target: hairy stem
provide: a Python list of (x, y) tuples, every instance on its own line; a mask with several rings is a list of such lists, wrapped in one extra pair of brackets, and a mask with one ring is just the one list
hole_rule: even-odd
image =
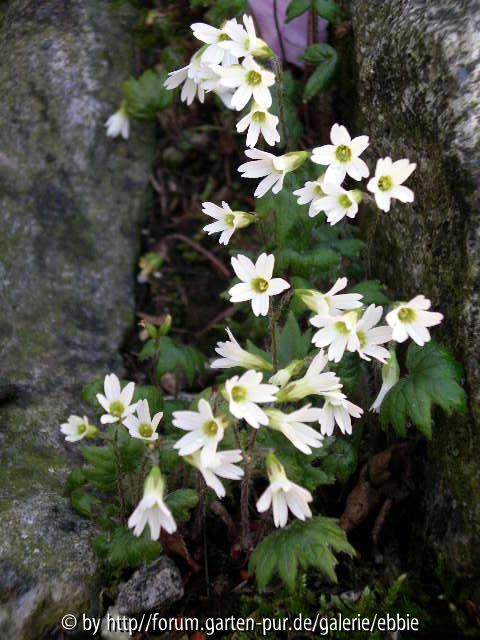
[(282, 65), (280, 60), (277, 56), (273, 56), (273, 66), (276, 80), (278, 100), (278, 115), (281, 127), (283, 139), (287, 150), (290, 146), (284, 111), (283, 88), (283, 80)]
[(269, 321), (269, 327), (271, 343), (271, 347), (273, 370), (275, 374), (278, 369), (277, 345), (276, 336), (276, 315), (273, 308), (273, 303), (269, 313), (270, 318)]
[(283, 38), (281, 31), (278, 17), (278, 13), (277, 0), (273, 0), (274, 18), (275, 26), (277, 33), (279, 41), (281, 53), (283, 60), (286, 60), (286, 56)]
[(245, 455), (245, 474), (242, 479), (241, 486), (241, 546), (243, 550), (247, 552), (251, 550), (251, 540), (250, 525), (249, 510), (250, 488), (251, 473), (253, 465), (253, 456), (255, 448), (258, 430), (254, 428), (248, 450)]
[(119, 448), (118, 443), (118, 425), (115, 425), (115, 429), (114, 434), (112, 441), (112, 447), (114, 455), (116, 480), (119, 503), (120, 503), (120, 519), (122, 524), (126, 524), (126, 511), (124, 487), (123, 488), (121, 473), (121, 460)]

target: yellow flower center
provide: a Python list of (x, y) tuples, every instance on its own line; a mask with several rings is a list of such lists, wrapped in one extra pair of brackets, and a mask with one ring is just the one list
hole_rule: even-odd
[(87, 429), (87, 425), (84, 423), (83, 423), (79, 425), (77, 430), (78, 432), (78, 434), (84, 434)]
[(358, 339), (360, 344), (360, 348), (363, 349), (366, 345), (366, 335), (364, 331), (358, 331), (357, 334)]
[(334, 326), (337, 332), (342, 335), (345, 335), (349, 333), (349, 331), (345, 322), (341, 321), (337, 321)]
[(393, 180), (391, 176), (381, 176), (378, 180), (378, 187), (381, 191), (385, 192), (391, 190), (393, 186)]
[(234, 225), (234, 217), (233, 213), (229, 213), (225, 215), (225, 222), (229, 227), (233, 227)]
[(264, 123), (266, 119), (266, 115), (265, 112), (261, 111), (257, 111), (253, 113), (252, 117), (252, 121), (259, 124)]
[(231, 393), (232, 399), (236, 402), (241, 402), (245, 400), (247, 393), (246, 389), (243, 387), (237, 385), (232, 388)]
[(218, 427), (217, 423), (213, 420), (211, 420), (204, 423), (203, 428), (204, 433), (208, 436), (214, 436), (216, 435), (218, 431)]
[(258, 293), (264, 293), (268, 288), (268, 281), (263, 278), (260, 277), (256, 278), (251, 281), (251, 285), (253, 290)]
[(262, 77), (260, 73), (254, 70), (251, 70), (247, 72), (246, 77), (246, 81), (248, 85), (252, 86), (256, 86), (260, 84), (262, 80)]
[(403, 307), (399, 310), (398, 315), (398, 317), (401, 322), (405, 323), (409, 323), (413, 322), (416, 316), (415, 311), (412, 309), (408, 307)]
[(232, 40), (231, 39), (226, 33), (221, 33), (218, 38), (217, 41), (219, 42)]
[(317, 184), (314, 188), (314, 195), (317, 197), (323, 197), (325, 194), (323, 190), (320, 185)]
[(349, 197), (345, 194), (341, 194), (338, 198), (338, 202), (341, 207), (345, 209), (348, 209), (352, 204), (352, 202)]
[(338, 162), (345, 163), (350, 161), (352, 157), (352, 153), (350, 147), (347, 146), (342, 144), (337, 147), (335, 151), (335, 157)]
[(119, 401), (114, 401), (110, 403), (109, 408), (109, 414), (113, 416), (119, 418), (121, 417), (124, 411), (124, 405)]

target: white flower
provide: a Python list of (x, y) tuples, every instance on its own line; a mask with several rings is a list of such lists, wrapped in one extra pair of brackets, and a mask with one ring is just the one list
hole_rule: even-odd
[(211, 202), (204, 202), (202, 205), (202, 212), (207, 215), (215, 219), (217, 221), (207, 225), (202, 229), (210, 235), (216, 233), (220, 233), (219, 243), (227, 245), (235, 230), (248, 226), (253, 221), (254, 216), (245, 212), (239, 211), (233, 211), (226, 202), (222, 202), (222, 208)]
[(302, 487), (290, 481), (287, 477), (284, 468), (273, 453), (268, 453), (266, 460), (267, 471), (270, 484), (257, 502), (257, 510), (261, 513), (269, 509), (273, 502), (273, 510), (274, 522), (276, 527), (284, 527), (288, 519), (288, 510), (290, 510), (294, 516), (303, 521), (307, 518), (311, 517), (312, 513), (308, 504), (313, 499), (311, 493)]
[(198, 403), (198, 411), (177, 411), (173, 413), (173, 426), (189, 432), (175, 443), (174, 448), (179, 450), (179, 455), (184, 456), (189, 455), (200, 449), (201, 451), (200, 457), (202, 465), (208, 465), (215, 457), (218, 444), (222, 439), (224, 435), (224, 427), (221, 419), (215, 417), (209, 403), (204, 399), (200, 399)]
[(124, 104), (122, 103), (117, 111), (109, 117), (105, 123), (107, 130), (106, 135), (109, 137), (116, 137), (120, 135), (125, 139), (128, 139), (130, 130), (130, 121)]
[(269, 419), (269, 427), (274, 430), (279, 431), (297, 448), (304, 453), (308, 455), (312, 453), (311, 447), (316, 448), (322, 447), (323, 436), (305, 423), (319, 421), (321, 414), (321, 410), (317, 408), (313, 408), (309, 404), (304, 407), (288, 414), (276, 409), (266, 409), (265, 412)]
[(311, 217), (317, 215), (320, 211), (324, 211), (326, 215), (328, 223), (332, 225), (336, 224), (346, 216), (353, 219), (358, 212), (358, 202), (361, 197), (361, 192), (355, 190), (347, 191), (339, 185), (334, 183), (329, 183), (325, 180), (323, 184), (324, 196), (315, 201), (314, 213)]
[(147, 523), (150, 529), (150, 536), (152, 540), (158, 540), (162, 528), (169, 534), (175, 533), (177, 527), (176, 523), (169, 509), (163, 500), (165, 485), (164, 479), (158, 467), (153, 467), (150, 472), (145, 482), (143, 496), (140, 502), (128, 520), (128, 527), (133, 529), (133, 534), (137, 537), (141, 535)]
[(279, 294), (290, 287), (289, 283), (280, 278), (272, 278), (274, 266), (275, 258), (273, 254), (262, 253), (258, 258), (255, 264), (246, 256), (239, 254), (236, 258), (232, 257), (231, 262), (235, 273), (241, 282), (233, 286), (229, 291), (232, 303), (241, 302), (251, 300), (252, 309), (255, 316), (261, 315), (267, 316), (269, 307), (269, 297)]
[(80, 417), (76, 415), (70, 415), (66, 423), (61, 424), (60, 429), (62, 433), (66, 436), (65, 440), (69, 442), (76, 442), (81, 440), (86, 437), (93, 437), (98, 431), (94, 426), (90, 424), (86, 416)]
[(100, 393), (96, 395), (97, 400), (106, 412), (100, 419), (102, 424), (110, 423), (114, 423), (119, 421), (123, 422), (126, 417), (134, 413), (137, 403), (131, 404), (134, 392), (135, 384), (130, 381), (121, 391), (120, 382), (117, 376), (113, 373), (105, 376), (104, 385), (104, 395)]
[(312, 342), (319, 348), (328, 347), (328, 359), (339, 363), (346, 349), (351, 352), (359, 350), (360, 344), (356, 331), (357, 321), (357, 313), (354, 311), (350, 311), (343, 315), (330, 317), (317, 315), (310, 319), (311, 324), (321, 328), (312, 336)]
[(416, 168), (416, 164), (410, 162), (406, 159), (402, 159), (392, 163), (390, 156), (377, 161), (375, 173), (375, 177), (368, 182), (367, 189), (374, 194), (377, 206), (382, 210), (386, 212), (390, 211), (391, 199), (395, 198), (405, 203), (413, 202), (414, 198), (414, 194), (412, 190), (402, 185)]
[(246, 143), (247, 147), (255, 147), (261, 132), (268, 145), (272, 146), (280, 141), (280, 136), (277, 130), (279, 120), (278, 117), (272, 114), (265, 108), (254, 102), (249, 113), (238, 122), (236, 128), (239, 133), (243, 132), (248, 128)]
[(132, 437), (148, 441), (154, 441), (158, 439), (157, 427), (160, 421), (163, 416), (163, 412), (158, 412), (151, 419), (148, 401), (145, 399), (138, 402), (136, 408), (137, 415), (130, 415), (125, 418), (123, 422)]
[(243, 15), (243, 19), (244, 27), (232, 20), (225, 24), (223, 28), (225, 32), (230, 38), (230, 40), (224, 39), (218, 45), (229, 51), (238, 58), (250, 56), (265, 58), (272, 56), (272, 51), (264, 41), (257, 37), (252, 16)]
[(431, 327), (440, 324), (443, 319), (443, 314), (429, 311), (431, 304), (430, 300), (426, 298), (422, 295), (418, 295), (408, 302), (401, 303), (386, 315), (386, 321), (393, 330), (392, 337), (397, 342), (404, 342), (410, 336), (419, 346), (423, 346), (426, 342), (430, 341), (431, 337), (427, 327)]
[(229, 404), (229, 410), (232, 415), (238, 419), (243, 419), (254, 428), (258, 428), (262, 425), (268, 425), (268, 418), (264, 411), (257, 405), (260, 403), (267, 403), (275, 401), (275, 394), (278, 390), (278, 386), (262, 383), (262, 373), (253, 370), (249, 370), (240, 377), (234, 376), (225, 382), (225, 391)]
[(324, 395), (339, 390), (342, 386), (339, 379), (334, 372), (322, 372), (327, 363), (327, 359), (322, 349), (315, 357), (310, 364), (304, 376), (297, 380), (290, 382), (277, 393), (277, 401), (283, 402), (300, 400), (309, 395)]
[(226, 327), (227, 334), (230, 340), (226, 342), (218, 342), (215, 351), (221, 358), (213, 360), (210, 367), (215, 368), (222, 368), (241, 367), (247, 369), (267, 370), (272, 370), (272, 365), (266, 360), (260, 356), (251, 353), (243, 349), (237, 341), (230, 329)]
[(325, 175), (325, 181), (341, 184), (347, 174), (355, 180), (360, 180), (369, 176), (369, 168), (364, 161), (359, 157), (369, 145), (369, 138), (365, 135), (357, 137), (352, 140), (346, 128), (335, 123), (331, 129), (330, 136), (332, 144), (326, 145), (313, 149), (311, 160), (316, 163), (322, 165), (328, 165)]
[(212, 67), (203, 63), (201, 59), (201, 53), (197, 52), (191, 59), (189, 64), (182, 68), (169, 73), (164, 85), (167, 90), (172, 90), (183, 84), (181, 95), (181, 101), (191, 105), (197, 94), (200, 102), (204, 103), (205, 92), (214, 88), (219, 78)]
[(219, 498), (223, 498), (226, 494), (225, 489), (223, 485), (217, 476), (228, 479), (235, 480), (241, 479), (244, 474), (243, 469), (234, 464), (242, 460), (241, 450), (236, 450), (222, 451), (217, 451), (212, 461), (207, 465), (203, 465), (198, 451), (185, 458), (187, 461), (199, 470), (208, 486), (213, 489)]
[(357, 322), (356, 330), (359, 343), (358, 352), (361, 358), (370, 361), (372, 356), (384, 364), (389, 356), (389, 351), (380, 345), (384, 344), (392, 339), (392, 331), (391, 327), (385, 325), (381, 326), (376, 326), (380, 320), (383, 312), (382, 307), (371, 304), (365, 311), (363, 315)]
[(277, 193), (282, 189), (284, 179), (286, 174), (297, 169), (310, 154), (306, 151), (302, 151), (290, 152), (281, 156), (276, 156), (268, 152), (263, 151), (254, 148), (245, 150), (245, 155), (253, 160), (243, 164), (238, 167), (238, 171), (241, 173), (243, 178), (263, 178), (258, 185), (253, 196), (260, 198), (271, 189), (273, 193)]
[(236, 89), (232, 99), (232, 106), (239, 111), (245, 107), (252, 97), (258, 105), (267, 109), (272, 105), (272, 99), (269, 87), (273, 85), (275, 80), (274, 74), (257, 64), (253, 58), (247, 56), (241, 65), (232, 65), (228, 67), (215, 67), (214, 70), (220, 76), (219, 84), (230, 89)]
[(370, 409), (372, 411), (378, 413), (380, 410), (381, 405), (385, 397), (392, 387), (398, 382), (400, 371), (396, 356), (395, 349), (390, 349), (388, 361), (382, 366), (382, 385), (380, 391)]
[(362, 306), (361, 300), (363, 296), (357, 293), (349, 294), (342, 294), (338, 295), (338, 292), (344, 290), (348, 283), (347, 277), (343, 277), (338, 279), (330, 290), (325, 293), (322, 293), (312, 289), (298, 289), (294, 291), (298, 295), (306, 306), (320, 316), (335, 316), (340, 315), (345, 311), (356, 309)]
[(220, 64), (229, 65), (236, 63), (238, 58), (219, 44), (223, 41), (230, 39), (225, 29), (229, 24), (238, 24), (235, 18), (227, 22), (221, 30), (205, 23), (195, 23), (190, 26), (195, 37), (209, 46), (202, 50), (201, 57), (202, 62), (209, 65), (216, 65)]
[(325, 403), (321, 411), (321, 415), (319, 420), (321, 427), (321, 433), (327, 436), (331, 436), (336, 422), (342, 433), (351, 434), (352, 428), (351, 417), (360, 418), (364, 410), (346, 399), (345, 393), (337, 392), (332, 392), (326, 396)]
[(326, 195), (326, 194), (323, 188), (324, 184), (324, 176), (322, 175), (314, 181), (307, 181), (303, 187), (293, 191), (293, 195), (299, 196), (297, 201), (299, 205), (310, 204), (308, 213), (309, 217), (314, 217), (322, 210), (318, 205), (318, 201)]

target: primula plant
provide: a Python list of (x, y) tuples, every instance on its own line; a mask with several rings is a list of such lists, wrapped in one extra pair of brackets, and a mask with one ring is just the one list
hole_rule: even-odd
[[(73, 471), (67, 482), (74, 508), (98, 521), (102, 532), (93, 539), (94, 549), (114, 567), (135, 566), (158, 555), (163, 546), (188, 557), (188, 534), (182, 524), (189, 519), (203, 527), (207, 502), (228, 497), (228, 518), (238, 526), (238, 544), (263, 589), (276, 575), (292, 590), (298, 574), (312, 567), (334, 582), (338, 553), (355, 554), (337, 520), (319, 512), (315, 494), (320, 486), (346, 480), (355, 468), (355, 449), (348, 439), (369, 410), (372, 423), (405, 436), (408, 424), (431, 438), (432, 404), (448, 412), (464, 410), (465, 400), (458, 367), (446, 350), (431, 340), (430, 329), (441, 323), (443, 316), (420, 291), (409, 301), (390, 301), (376, 281), (358, 281), (359, 270), (351, 266), (363, 246), (350, 222), (362, 214), (362, 202), (377, 208), (378, 224), (387, 224), (391, 202), (412, 203), (415, 193), (405, 184), (417, 165), (406, 159), (379, 158), (373, 170), (364, 157), (370, 143), (368, 135), (352, 136), (344, 125), (334, 123), (328, 139), (312, 149), (289, 149), (284, 133), (292, 130), (285, 118), (290, 106), (286, 101), (287, 76), (266, 42), (258, 37), (252, 17), (245, 15), (242, 20), (230, 19), (218, 27), (196, 22), (191, 29), (200, 46), (185, 66), (164, 76), (146, 76), (141, 84), (127, 83), (121, 109), (107, 122), (107, 134), (129, 136), (129, 116), (143, 119), (147, 103), (159, 109), (172, 100), (169, 91), (180, 87), (180, 99), (190, 106), (196, 98), (205, 105), (215, 94), (225, 108), (238, 113), (237, 132), (243, 136), (246, 161), (237, 168), (248, 189), (254, 180), (255, 209), (243, 211), (226, 202), (198, 202), (207, 223), (203, 230), (224, 245), (238, 242), (230, 260), (234, 277), (225, 295), (242, 321), (225, 326), (226, 338), (218, 342), (205, 373), (206, 358), (195, 348), (182, 345), (170, 336), (170, 317), (161, 324), (144, 323), (148, 337), (139, 356), (152, 370), (152, 386), (139, 386), (110, 374), (84, 388), (82, 396), (100, 418), (71, 416), (60, 428), (69, 442), (78, 444), (88, 465)], [(178, 393), (164, 398), (157, 381), (165, 374), (186, 378), (188, 387), (199, 392), (187, 401)], [(376, 385), (376, 398), (370, 398), (361, 378)], [(281, 144), (283, 153), (264, 150)], [(207, 374), (208, 387), (199, 388)]]

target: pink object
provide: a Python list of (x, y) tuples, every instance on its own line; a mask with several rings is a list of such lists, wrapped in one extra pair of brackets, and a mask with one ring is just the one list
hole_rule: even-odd
[[(291, 0), (277, 0), (277, 14), (287, 61), (301, 68), (305, 65), (300, 56), (307, 45), (308, 12), (286, 24), (285, 21), (286, 9)], [(274, 15), (273, 0), (250, 0), (249, 4), (259, 30), (259, 34), (268, 44), (278, 56), (282, 57), (281, 48), (275, 23)], [(318, 42), (327, 42), (327, 28), (328, 22), (318, 17)]]

